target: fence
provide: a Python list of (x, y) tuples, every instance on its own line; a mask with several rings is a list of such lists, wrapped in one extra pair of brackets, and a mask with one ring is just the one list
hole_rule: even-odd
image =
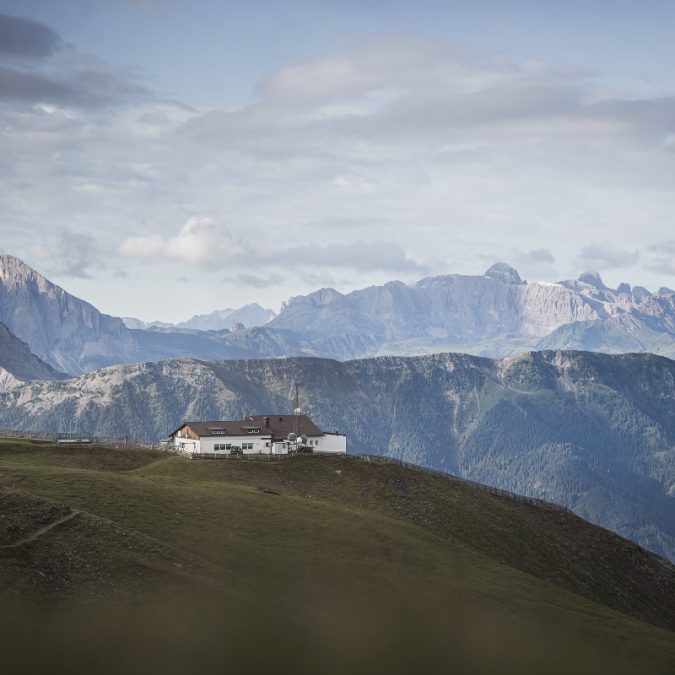
[[(163, 449), (164, 447), (161, 443), (142, 440), (130, 439), (127, 437), (93, 436), (85, 434), (81, 435), (92, 439), (90, 445), (95, 445), (110, 446), (118, 448), (123, 447), (128, 447), (156, 449)], [(59, 434), (9, 429), (0, 429), (0, 437), (5, 438), (11, 438), (31, 440), (53, 441)]]
[(177, 454), (192, 460), (208, 460), (213, 459), (217, 460), (246, 461), (272, 461), (280, 459), (283, 460), (296, 455), (281, 455), (265, 453), (247, 454), (211, 453), (191, 453), (176, 451), (171, 451)]

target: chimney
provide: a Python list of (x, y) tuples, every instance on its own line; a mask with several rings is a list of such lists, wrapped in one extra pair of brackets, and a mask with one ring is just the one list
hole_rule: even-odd
[(264, 419), (265, 428), (269, 428), (270, 426), (270, 418), (269, 416), (265, 416)]

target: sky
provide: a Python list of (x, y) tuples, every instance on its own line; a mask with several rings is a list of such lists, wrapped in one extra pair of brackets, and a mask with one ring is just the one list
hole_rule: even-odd
[(128, 0), (0, 0), (0, 252), (16, 255), (77, 296), (114, 315), (168, 321), (253, 302), (278, 310), (283, 300), (327, 286), (347, 291), (396, 279), (410, 283), (436, 273), (482, 274), (495, 260), (510, 263), (528, 280), (554, 281), (597, 269), (608, 285), (675, 286), (675, 3), (664, 0), (471, 1), (325, 0), (302, 1)]

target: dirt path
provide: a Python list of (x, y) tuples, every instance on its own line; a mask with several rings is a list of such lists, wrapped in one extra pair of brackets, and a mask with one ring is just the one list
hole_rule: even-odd
[(75, 510), (65, 516), (41, 528), (29, 535), (13, 543), (9, 544), (0, 545), (0, 549), (7, 549), (14, 548), (34, 540), (40, 537), (54, 528), (70, 520), (81, 512)]

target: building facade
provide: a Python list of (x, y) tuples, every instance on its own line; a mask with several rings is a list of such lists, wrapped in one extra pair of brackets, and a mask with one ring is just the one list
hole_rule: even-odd
[(229, 421), (186, 422), (170, 434), (169, 438), (173, 449), (184, 454), (231, 454), (235, 453), (250, 454), (286, 454), (301, 450), (310, 450), (315, 453), (346, 454), (346, 436), (337, 432), (322, 432), (307, 415), (299, 414), (293, 415), (269, 415), (247, 416), (243, 420)]

